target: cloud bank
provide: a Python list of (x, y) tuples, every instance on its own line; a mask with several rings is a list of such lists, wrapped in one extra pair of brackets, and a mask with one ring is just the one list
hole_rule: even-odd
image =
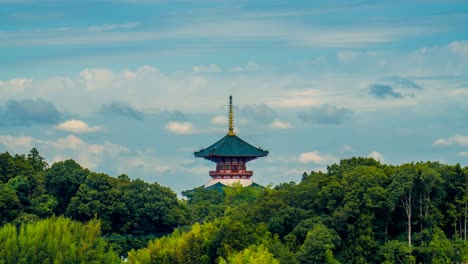
[(142, 120), (143, 118), (143, 113), (139, 111), (128, 103), (120, 102), (113, 102), (111, 103), (102, 105), (99, 111), (102, 114), (106, 116), (123, 117), (124, 117), (137, 120)]
[(0, 126), (28, 126), (36, 123), (39, 124), (53, 124), (58, 122), (62, 117), (62, 115), (52, 103), (41, 99), (31, 100), (30, 98), (25, 100), (13, 100), (7, 101), (4, 109), (0, 108)]

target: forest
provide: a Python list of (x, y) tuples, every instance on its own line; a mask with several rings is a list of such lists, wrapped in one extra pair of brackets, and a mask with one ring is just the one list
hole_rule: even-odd
[(124, 259), (129, 263), (376, 263), (468, 263), (467, 223), (468, 209), (468, 167), (430, 162), (414, 162), (397, 165), (382, 164), (371, 158), (353, 157), (328, 166), (326, 172), (304, 172), (300, 182), (283, 183), (276, 186), (242, 188), (238, 186), (227, 187), (222, 191), (199, 188), (184, 192), (185, 199), (179, 199), (173, 191), (156, 183), (150, 183), (124, 175), (115, 177), (85, 169), (73, 160), (60, 161), (49, 165), (34, 147), (28, 154), (11, 154), (7, 152), (0, 154), (0, 263), (121, 263)]

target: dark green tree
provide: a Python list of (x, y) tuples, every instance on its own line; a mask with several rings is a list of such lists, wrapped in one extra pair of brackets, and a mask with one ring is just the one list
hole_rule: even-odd
[(78, 190), (79, 186), (83, 183), (86, 177), (90, 173), (88, 169), (83, 169), (79, 164), (72, 160), (67, 160), (65, 161), (61, 161), (53, 164), (49, 170), (47, 170), (45, 177), (45, 185), (47, 193), (53, 196), (58, 200), (58, 204), (54, 211), (57, 215), (61, 215), (65, 213), (69, 203)]
[(11, 221), (20, 213), (21, 205), (19, 199), (16, 194), (15, 190), (6, 184), (0, 183), (0, 226)]

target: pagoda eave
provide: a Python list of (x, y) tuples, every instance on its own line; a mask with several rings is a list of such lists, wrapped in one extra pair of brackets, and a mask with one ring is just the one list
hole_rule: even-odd
[(229, 156), (214, 155), (210, 156), (205, 156), (201, 157), (204, 158), (213, 162), (217, 162), (223, 159), (229, 158), (236, 159), (241, 159), (245, 161), (245, 162), (257, 159), (257, 158), (266, 156), (267, 155), (261, 156)]
[(253, 171), (232, 172), (227, 172), (213, 171), (209, 171), (209, 175), (212, 177), (218, 177), (216, 176), (225, 177), (231, 177), (235, 176), (244, 177), (242, 176), (249, 177), (249, 178), (253, 175)]

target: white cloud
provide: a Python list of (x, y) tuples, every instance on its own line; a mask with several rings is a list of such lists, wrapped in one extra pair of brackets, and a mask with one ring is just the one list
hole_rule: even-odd
[(192, 123), (188, 122), (181, 122), (175, 121), (171, 121), (167, 123), (165, 127), (169, 132), (176, 134), (189, 134), (193, 133), (193, 127)]
[(97, 89), (106, 89), (111, 88), (111, 84), (114, 78), (113, 73), (111, 70), (104, 68), (98, 68), (96, 69), (86, 69), (80, 72), (80, 76), (82, 77), (86, 84), (86, 86), (89, 91), (93, 91)]
[(216, 64), (211, 64), (208, 66), (194, 66), (192, 67), (192, 71), (195, 73), (217, 73), (222, 71), (220, 67)]
[(258, 64), (252, 61), (249, 62), (243, 66), (238, 66), (231, 68), (231, 71), (234, 72), (247, 72), (258, 71), (260, 68)]
[(88, 133), (95, 132), (101, 130), (101, 128), (97, 126), (91, 127), (87, 124), (84, 122), (80, 120), (71, 120), (64, 122), (56, 126), (56, 129), (72, 133)]
[(88, 28), (89, 31), (100, 32), (105, 31), (109, 31), (123, 29), (130, 29), (134, 28), (139, 24), (136, 22), (129, 22), (131, 23), (119, 24), (108, 24), (96, 26), (92, 26)]
[(462, 41), (455, 41), (445, 46), (436, 46), (424, 48), (421, 48), (407, 55), (407, 65), (402, 65), (397, 61), (392, 61), (392, 64), (396, 67), (401, 66), (401, 72), (406, 72), (401, 75), (426, 76), (439, 76), (448, 75), (446, 76), (462, 75), (466, 74), (468, 67), (468, 42)]
[(275, 120), (271, 122), (269, 126), (272, 128), (279, 129), (287, 129), (292, 128), (292, 127), (291, 123), (287, 122), (284, 122), (278, 119), (275, 119)]
[(6, 81), (0, 81), (0, 89), (10, 90), (12, 92), (24, 92), (25, 88), (29, 86), (32, 81), (32, 79), (28, 78), (16, 78)]
[(108, 142), (107, 141), (102, 144), (89, 144), (76, 136), (70, 135), (68, 136), (48, 143), (53, 146), (56, 157), (55, 160), (61, 160), (65, 157), (74, 159), (83, 166), (92, 169), (97, 167), (105, 160), (109, 159), (114, 160), (118, 159), (120, 155), (129, 151), (126, 147)]
[(244, 70), (244, 68), (239, 66), (235, 66), (237, 67), (232, 67), (231, 70), (233, 72), (243, 72)]
[(276, 164), (283, 163), (287, 163), (291, 164), (295, 163), (297, 166), (298, 158), (299, 157), (292, 155), (283, 155), (279, 153), (271, 153), (271, 155), (269, 155), (264, 159), (262, 159), (263, 161)]
[(345, 145), (342, 145), (341, 150), (343, 152), (348, 152), (352, 151), (352, 146), (347, 144), (343, 144)]
[(433, 144), (433, 145), (437, 145), (444, 146), (451, 145), (468, 146), (468, 136), (460, 135), (457, 134), (457, 135), (447, 138), (440, 138), (434, 141)]
[(280, 96), (269, 100), (268, 104), (275, 107), (284, 108), (300, 108), (307, 107), (319, 104), (320, 102), (319, 94), (319, 90), (315, 89), (304, 89), (302, 90), (294, 90), (287, 92), (289, 93), (284, 93)]
[(359, 73), (365, 74), (368, 76), (385, 74), (386, 75), (424, 77), (466, 75), (468, 67), (468, 41), (454, 41), (446, 45), (424, 47), (408, 52), (384, 51), (356, 51), (350, 50), (340, 51), (336, 53), (337, 58), (339, 62), (350, 69), (354, 74)]
[(73, 135), (68, 136), (63, 138), (60, 138), (55, 141), (49, 142), (57, 149), (64, 149), (77, 150), (86, 149), (91, 154), (95, 154), (108, 153), (114, 156), (127, 152), (128, 150), (126, 147), (108, 142), (107, 141), (102, 144), (89, 144), (85, 142), (85, 141), (78, 137)]
[(122, 160), (121, 167), (118, 169), (123, 173), (128, 173), (129, 170), (137, 173), (138, 174), (146, 174), (146, 175), (150, 174), (155, 176), (159, 176), (171, 169), (175, 169), (169, 164), (161, 160), (157, 157), (148, 153), (141, 152), (137, 152), (136, 156), (131, 158)]
[(0, 143), (6, 146), (11, 151), (18, 153), (26, 153), (34, 147), (38, 148), (41, 153), (46, 159), (54, 162), (66, 159), (74, 159), (83, 166), (92, 169), (96, 168), (105, 160), (116, 160), (120, 158), (120, 155), (129, 151), (126, 147), (112, 143), (107, 141), (102, 144), (90, 144), (76, 136), (72, 135), (54, 140), (44, 140), (26, 136), (14, 136), (0, 135)]
[[(234, 94), (235, 101), (247, 105), (258, 105), (261, 97), (261, 102), (275, 109), (280, 108), (298, 109), (321, 104), (325, 99), (342, 100), (348, 104), (355, 101), (349, 99), (349, 94), (342, 93), (338, 96), (329, 97), (327, 94), (335, 93), (336, 89), (351, 85), (356, 86), (361, 81), (337, 76), (323, 80), (316, 79), (312, 80), (300, 75), (262, 74), (229, 76), (229, 82), (222, 75), (206, 75), (178, 72), (168, 74), (160, 72), (157, 68), (149, 66), (143, 66), (135, 70), (125, 69), (121, 71), (114, 71), (107, 69), (112, 74), (103, 74), (106, 78), (99, 78), (107, 85), (101, 85), (95, 78), (95, 69), (86, 69), (80, 72), (85, 77), (52, 77), (45, 79), (34, 79), (30, 84), (31, 88), (23, 92), (7, 92), (0, 97), (0, 102), (6, 98), (15, 100), (35, 98), (46, 98), (62, 111), (83, 114), (92, 114), (106, 103), (123, 101), (144, 112), (153, 112), (167, 110), (178, 110), (186, 112), (219, 112), (219, 106), (223, 105), (229, 94)], [(375, 105), (359, 102), (359, 107), (367, 106), (375, 110)], [(318, 88), (297, 88), (313, 86)], [(85, 99), (87, 107), (82, 107)], [(346, 106), (341, 103), (336, 105)]]
[(327, 154), (322, 154), (317, 151), (311, 151), (313, 152), (308, 152), (300, 154), (299, 157), (299, 162), (304, 163), (308, 163), (325, 164), (333, 162), (337, 160), (334, 156)]
[(381, 162), (384, 162), (384, 156), (380, 153), (376, 151), (371, 151), (373, 152), (369, 153), (368, 157), (369, 157)]
[(454, 89), (449, 91), (449, 95), (452, 96), (461, 96), (468, 95), (468, 88), (462, 88), (458, 89)]
[(345, 63), (345, 64), (349, 63), (353, 63), (359, 55), (359, 53), (352, 51), (339, 51), (337, 54), (338, 59), (341, 63)]
[[(450, 45), (428, 48), (408, 53), (386, 52), (356, 52), (356, 65), (345, 66), (349, 73), (341, 73), (331, 66), (337, 62), (331, 62), (313, 77), (300, 72), (284, 73), (260, 71), (253, 74), (235, 74), (227, 77), (221, 74), (195, 74), (191, 72), (181, 72), (163, 73), (153, 66), (143, 66), (137, 69), (124, 69), (120, 71), (88, 68), (81, 71), (81, 76), (73, 77), (52, 77), (45, 79), (28, 79), (24, 83), (25, 91), (10, 92), (2, 87), (12, 80), (4, 80), (0, 88), (2, 94), (0, 101), (8, 99), (12, 100), (36, 98), (46, 98), (57, 106), (61, 111), (90, 114), (104, 104), (114, 101), (124, 101), (145, 112), (150, 111), (173, 110), (205, 112), (217, 110), (228, 94), (234, 94), (236, 101), (246, 104), (258, 104), (259, 100), (276, 110), (280, 108), (297, 109), (321, 105), (326, 103), (351, 109), (358, 114), (362, 111), (375, 111), (376, 109), (391, 108), (418, 104), (424, 99), (428, 105), (440, 98), (441, 91), (447, 94), (449, 88), (455, 89), (464, 86), (446, 86), (450, 81), (440, 81), (436, 87), (427, 84), (436, 82), (416, 79), (417, 76), (451, 75), (464, 74), (468, 68), (468, 61), (453, 51)], [(372, 102), (367, 96), (363, 96), (362, 90), (372, 84), (383, 71), (390, 76), (414, 76), (418, 83), (427, 88), (417, 94), (415, 98), (410, 97), (394, 102), (390, 101)], [(465, 43), (453, 42), (458, 52)], [(455, 95), (466, 93), (461, 90), (453, 93)], [(85, 99), (87, 107), (82, 106)], [(435, 89), (440, 87), (447, 90)]]
[(455, 41), (449, 44), (449, 46), (450, 50), (454, 53), (459, 55), (463, 57), (467, 57), (468, 59), (468, 41)]
[[(225, 44), (228, 40), (247, 41), (268, 39), (288, 44), (292, 46), (309, 47), (359, 47), (394, 41), (407, 36), (415, 36), (434, 32), (433, 28), (424, 27), (394, 26), (396, 25), (374, 27), (358, 25), (332, 28), (317, 24), (311, 24), (305, 25), (300, 23), (260, 20), (254, 18), (234, 19), (230, 17), (219, 19), (214, 23), (210, 21), (205, 23), (193, 22), (186, 24), (180, 23), (176, 26), (168, 26), (163, 29), (153, 27), (143, 31), (129, 31), (125, 29), (137, 26), (131, 23), (120, 25), (100, 25), (92, 27), (76, 28), (66, 28), (62, 30), (11, 32), (3, 32), (0, 36), (3, 40), (0, 45), (7, 46), (36, 46), (59, 45), (76, 45), (85, 44), (89, 45), (142, 42), (146, 41), (180, 39), (206, 39), (206, 44), (215, 41)], [(94, 28), (98, 30), (89, 30)]]
[(124, 70), (122, 73), (124, 77), (124, 79), (129, 80), (135, 80), (137, 75), (136, 74), (135, 72), (132, 72), (128, 70)]
[(4, 135), (0, 135), (0, 144), (4, 145), (10, 149), (15, 150), (15, 152), (20, 152), (22, 151), (17, 151), (18, 149), (22, 150), (32, 148), (33, 138), (29, 136), (17, 136), (19, 137), (14, 136)]
[(226, 116), (223, 116), (219, 115), (217, 116), (213, 116), (215, 117), (211, 118), (210, 122), (213, 124), (218, 125), (226, 125), (228, 124), (228, 120)]

